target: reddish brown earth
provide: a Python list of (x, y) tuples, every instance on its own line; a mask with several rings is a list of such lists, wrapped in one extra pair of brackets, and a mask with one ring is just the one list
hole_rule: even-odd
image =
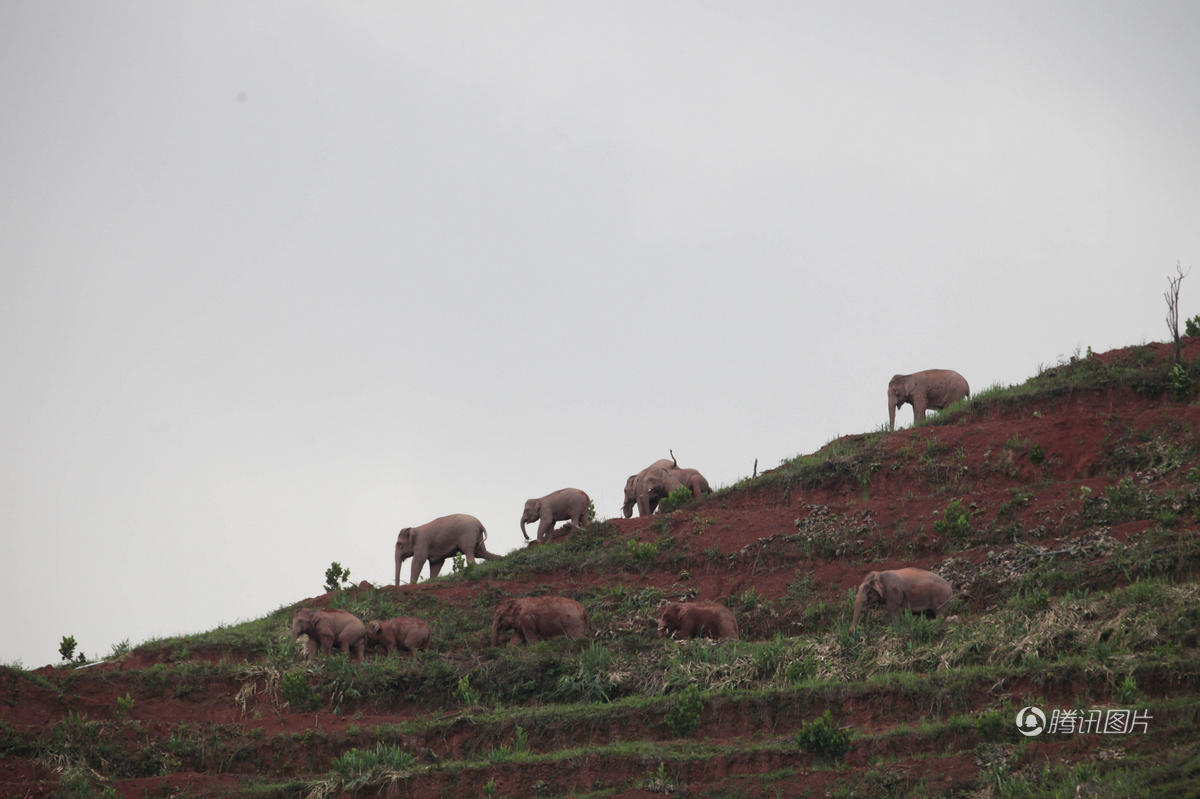
[[(866, 488), (850, 479), (811, 489), (778, 485), (719, 495), (676, 513), (671, 531), (697, 554), (716, 548), (724, 555), (745, 553), (731, 570), (725, 558), (698, 558), (684, 583), (674, 570), (651, 570), (645, 574), (541, 574), (526, 584), (496, 581), (436, 582), (385, 590), (434, 593), (442, 600), (466, 608), (482, 589), (497, 588), (514, 595), (547, 586), (567, 593), (616, 583), (658, 587), (669, 593), (687, 586), (701, 599), (722, 600), (752, 589), (766, 599), (779, 599), (802, 571), (808, 572), (827, 603), (839, 603), (869, 569), (936, 565), (948, 557), (936, 544), (932, 525), (951, 497), (977, 506), (979, 528), (995, 522), (1001, 506), (1020, 488), (1031, 495), (1003, 521), (1045, 530), (1039, 543), (1054, 547), (1067, 521), (1078, 515), (1082, 486), (1097, 496), (1116, 481), (1104, 464), (1120, 438), (1174, 424), (1200, 449), (1200, 406), (1160, 397), (1149, 399), (1126, 387), (1071, 393), (973, 417), (959, 423), (899, 431), (884, 438), (879, 463)], [(179, 662), (165, 649), (136, 649), (121, 661), (78, 670), (46, 666), (31, 673), (0, 671), (0, 720), (9, 734), (0, 761), (0, 797), (51, 797), (60, 789), (55, 764), (22, 751), (19, 741), (44, 736), (71, 711), (95, 722), (117, 719), (117, 698), (129, 695), (135, 700), (128, 718), (139, 722), (148, 742), (182, 723), (259, 730), (257, 760), (273, 764), (271, 780), (324, 774), (331, 759), (350, 747), (346, 732), (436, 715), (455, 718), (456, 710), (413, 703), (378, 713), (293, 712), (273, 701), (266, 680), (222, 679), (178, 699), (145, 687), (136, 677), (160, 662)], [(675, 784), (689, 787), (679, 795), (824, 796), (847, 778), (847, 772), (816, 766), (807, 755), (765, 750), (759, 753), (688, 760), (670, 770)], [(933, 793), (952, 795), (981, 789), (980, 770), (971, 753), (975, 741), (924, 740), (910, 734), (856, 745), (846, 759), (848, 774), (865, 774), (886, 754), (888, 770), (911, 777), (920, 775)], [(883, 555), (873, 561), (751, 558), (760, 539), (795, 535), (798, 521), (824, 509), (848, 517), (867, 513), (874, 523), (867, 542)], [(483, 782), (494, 781), (496, 796), (533, 796), (539, 785), (561, 786), (563, 765), (500, 764), (477, 776), (439, 774), (417, 783), (394, 783), (384, 795), (475, 796)], [(809, 717), (803, 706), (760, 708), (718, 704), (719, 712), (707, 714), (697, 739), (751, 742), (796, 729)], [(121, 797), (238, 795), (252, 775), (175, 772), (163, 776), (105, 780)], [(658, 763), (597, 753), (570, 760), (574, 786), (627, 786), (610, 797), (662, 796), (640, 786)], [(867, 695), (842, 707), (842, 722), (863, 733), (893, 727), (903, 697)], [(952, 493), (933, 490), (911, 455), (922, 451), (935, 439), (941, 464), (962, 474)], [(572, 744), (600, 746), (612, 739), (655, 740), (662, 720), (649, 718), (617, 730), (599, 729)], [(467, 720), (444, 740), (413, 742), (448, 760), (479, 748)], [(981, 706), (1005, 694), (1020, 698), (1024, 691), (1069, 702), (1088, 686), (1024, 686), (1012, 684), (980, 697)], [(652, 542), (661, 534), (653, 518), (612, 521), (615, 535)], [(191, 649), (187, 659), (221, 664), (246, 660), (246, 653), (214, 647)], [(1042, 467), (1004, 444), (1016, 437), (1039, 444), (1047, 458)], [(1142, 519), (1114, 527), (1110, 533), (1119, 540), (1142, 534), (1152, 522)], [(983, 545), (953, 554), (977, 563), (996, 545)], [(965, 616), (989, 606), (990, 596), (972, 593)], [(1186, 467), (1160, 479), (1159, 488), (1183, 483)], [(323, 734), (309, 749), (292, 744), (309, 730)], [(1200, 340), (1188, 340), (1185, 360), (1200, 359)], [(556, 731), (530, 730), (531, 743), (555, 738)], [(1105, 362), (1129, 356), (1125, 350), (1094, 356)], [(1167, 345), (1151, 345), (1157, 358), (1170, 357)], [(258, 692), (237, 700), (248, 683)], [(1058, 746), (1069, 760), (1073, 742)], [(1194, 518), (1183, 525), (1195, 536)], [(544, 795), (563, 795), (559, 786)]]

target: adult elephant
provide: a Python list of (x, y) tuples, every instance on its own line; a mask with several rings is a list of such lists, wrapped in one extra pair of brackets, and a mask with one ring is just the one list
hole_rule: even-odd
[(888, 387), (889, 430), (894, 430), (896, 410), (906, 403), (911, 404), (914, 414), (914, 423), (924, 418), (927, 409), (940, 410), (959, 400), (970, 396), (969, 386), (965, 378), (956, 371), (943, 369), (932, 369), (905, 375), (894, 375), (890, 381)]
[(488, 552), (484, 544), (486, 529), (476, 517), (468, 514), (454, 514), (438, 518), (421, 526), (405, 528), (399, 532), (395, 546), (395, 585), (399, 585), (400, 572), (403, 561), (409, 557), (413, 558), (410, 583), (416, 584), (421, 571), (428, 561), (430, 568), (430, 579), (438, 576), (445, 560), (461, 552), (469, 563), (473, 564), (476, 558), (497, 559), (502, 556)]
[(395, 617), (388, 619), (370, 621), (366, 626), (366, 635), (368, 642), (383, 646), (389, 655), (398, 650), (406, 651), (412, 653), (428, 647), (431, 635), (431, 630), (426, 622), (416, 617)]
[(650, 506), (648, 497), (642, 490), (642, 485), (646, 475), (652, 472), (656, 473), (677, 467), (677, 462), (673, 459), (661, 459), (653, 463), (636, 474), (629, 476), (625, 486), (624, 493), (623, 514), (626, 519), (632, 517), (632, 509), (636, 503), (640, 516), (648, 516), (653, 512), (654, 508)]
[(306, 647), (306, 657), (311, 660), (318, 650), (325, 655), (330, 655), (335, 647), (344, 654), (358, 660), (362, 660), (366, 643), (366, 628), (358, 617), (344, 610), (303, 608), (294, 615), (291, 627), (291, 633), (294, 640), (303, 634), (308, 636)]
[(502, 643), (535, 643), (543, 639), (560, 636), (574, 639), (587, 637), (591, 629), (586, 610), (578, 601), (563, 596), (540, 596), (505, 600), (496, 608), (493, 620), (492, 643), (495, 647)]
[(944, 616), (953, 592), (951, 584), (938, 575), (926, 570), (917, 568), (902, 568), (896, 570), (872, 571), (863, 579), (858, 588), (851, 625), (851, 630), (856, 627), (863, 609), (869, 604), (884, 604), (893, 623), (897, 622), (904, 610), (934, 618)]
[(727, 638), (736, 640), (740, 638), (736, 620), (731, 610), (720, 603), (700, 601), (687, 603), (669, 602), (660, 614), (656, 632), (661, 638), (676, 631), (682, 637), (701, 637), (705, 636), (715, 639)]
[(521, 517), (521, 530), (525, 539), (530, 540), (525, 528), (528, 523), (539, 522), (536, 540), (543, 541), (549, 534), (556, 522), (567, 520), (576, 528), (583, 528), (586, 524), (591, 500), (584, 491), (574, 488), (564, 488), (539, 498), (527, 500)]

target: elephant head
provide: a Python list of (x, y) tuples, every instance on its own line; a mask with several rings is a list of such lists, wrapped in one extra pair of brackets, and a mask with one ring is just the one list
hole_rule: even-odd
[(666, 636), (673, 630), (679, 629), (680, 625), (680, 618), (682, 607), (679, 603), (670, 603), (661, 613), (657, 627), (657, 636), (661, 638)]
[(888, 390), (889, 428), (894, 430), (895, 416), (897, 410), (907, 402), (911, 402), (912, 390), (909, 384), (910, 375), (901, 375), (897, 374), (889, 381)]
[(876, 603), (885, 601), (885, 588), (879, 571), (871, 571), (859, 585), (856, 597), (851, 625), (851, 629), (855, 628), (865, 606), (869, 603)]
[(492, 646), (500, 645), (502, 632), (509, 632), (508, 643), (517, 635), (514, 630), (520, 607), (519, 603), (513, 599), (509, 599), (500, 604), (497, 608), (494, 615), (492, 633)]
[(530, 499), (526, 501), (521, 518), (521, 531), (526, 541), (530, 539), (525, 529), (525, 525), (531, 523), (540, 521), (542, 514), (542, 499)]
[(622, 511), (625, 518), (631, 518), (632, 514), (633, 508), (637, 501), (637, 485), (638, 475), (630, 475), (627, 480), (624, 491), (624, 499)]
[(395, 546), (395, 585), (399, 585), (400, 572), (403, 561), (408, 558), (413, 556), (415, 551), (413, 531), (411, 527), (405, 527), (398, 534)]

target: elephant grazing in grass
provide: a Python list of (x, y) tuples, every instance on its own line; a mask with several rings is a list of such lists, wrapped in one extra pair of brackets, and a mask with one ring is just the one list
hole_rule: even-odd
[(896, 410), (906, 403), (911, 404), (914, 412), (914, 423), (924, 418), (927, 409), (942, 410), (957, 401), (970, 396), (969, 386), (965, 378), (956, 371), (943, 369), (934, 369), (922, 371), (907, 375), (894, 375), (890, 381), (888, 387), (889, 428), (894, 430)]
[(588, 637), (590, 630), (590, 625), (586, 609), (577, 601), (563, 596), (541, 596), (505, 600), (496, 608), (493, 620), (492, 645), (497, 646), (503, 643), (535, 643), (540, 640), (560, 636), (576, 639)]
[(319, 649), (324, 655), (329, 655), (335, 646), (342, 653), (361, 661), (365, 650), (366, 640), (366, 628), (360, 619), (347, 611), (332, 609), (325, 610), (310, 608), (303, 608), (294, 615), (291, 627), (291, 633), (294, 640), (303, 634), (307, 635), (306, 656), (311, 660)]
[(591, 500), (583, 490), (572, 488), (564, 488), (540, 498), (526, 500), (521, 519), (521, 531), (526, 540), (530, 540), (524, 525), (534, 522), (539, 522), (536, 538), (540, 542), (546, 539), (558, 521), (569, 521), (574, 527), (579, 528), (586, 526)]
[(948, 607), (953, 591), (951, 584), (937, 574), (918, 568), (902, 568), (896, 570), (872, 571), (861, 581), (856, 597), (851, 625), (851, 630), (856, 627), (863, 609), (869, 604), (884, 604), (893, 623), (898, 621), (902, 612), (906, 610), (933, 618), (942, 617)]
[(417, 617), (395, 617), (390, 619), (370, 621), (366, 626), (367, 639), (370, 643), (382, 645), (389, 655), (398, 650), (406, 651), (412, 653), (428, 647), (431, 635), (430, 629), (427, 623)]
[(430, 567), (430, 580), (438, 575), (446, 559), (461, 552), (470, 564), (474, 564), (476, 558), (497, 559), (502, 556), (488, 552), (484, 544), (486, 529), (476, 517), (466, 514), (455, 514), (439, 518), (418, 527), (404, 528), (399, 532), (395, 546), (395, 585), (399, 585), (400, 572), (403, 561), (409, 557), (413, 558), (410, 583), (415, 584), (427, 561)]
[(669, 602), (660, 614), (657, 631), (660, 638), (677, 631), (681, 637), (709, 637), (715, 639), (740, 639), (736, 618), (728, 607), (716, 602), (699, 601), (685, 603)]

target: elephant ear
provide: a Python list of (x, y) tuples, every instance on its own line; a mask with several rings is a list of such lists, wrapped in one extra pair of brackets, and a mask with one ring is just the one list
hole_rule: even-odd
[(873, 572), (867, 576), (867, 583), (870, 590), (877, 594), (882, 601), (886, 598), (885, 588), (883, 582), (882, 577), (880, 572)]

